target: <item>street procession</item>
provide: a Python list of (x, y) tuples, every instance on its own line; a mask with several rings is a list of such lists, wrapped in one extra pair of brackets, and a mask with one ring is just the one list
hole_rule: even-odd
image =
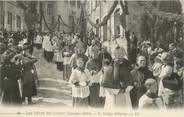
[(102, 0), (81, 0), (43, 1), (15, 1), (0, 1), (0, 105), (7, 107), (11, 106), (26, 107), (31, 107), (58, 106), (74, 108), (114, 109), (117, 108), (124, 109), (128, 108), (133, 109), (175, 109), (184, 107), (184, 10), (184, 0), (150, 1)]

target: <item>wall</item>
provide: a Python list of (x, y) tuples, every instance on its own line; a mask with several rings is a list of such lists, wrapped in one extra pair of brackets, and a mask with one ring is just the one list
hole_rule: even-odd
[[(99, 19), (100, 21), (100, 23), (103, 19), (108, 13), (110, 9), (113, 4), (113, 1), (105, 1), (107, 2), (102, 1), (101, 4), (101, 9), (99, 4), (99, 6), (95, 8), (95, 1), (92, 0), (87, 3), (88, 5), (86, 6), (90, 8), (90, 10), (88, 12), (90, 13), (90, 17), (91, 21), (94, 21), (92, 22), (96, 23), (96, 19)], [(116, 32), (115, 33), (115, 29), (118, 25), (120, 28), (120, 36), (123, 37), (124, 35), (124, 30), (120, 24), (119, 20), (118, 22), (117, 19), (119, 19), (114, 17), (114, 12), (113, 12), (111, 16), (109, 17), (112, 17), (108, 20), (107, 25), (107, 31), (103, 31), (103, 27), (101, 27), (99, 32), (100, 34), (99, 36), (101, 37), (101, 41), (110, 40), (114, 37)], [(122, 12), (120, 5), (121, 4), (118, 4), (115, 9), (114, 11), (115, 11), (118, 9), (120, 9), (120, 12)], [(88, 24), (88, 27), (92, 28), (90, 24)], [(95, 28), (93, 28), (93, 31), (96, 32)], [(107, 39), (103, 38), (106, 37), (107, 37)], [(116, 20), (115, 22), (114, 19), (116, 19)], [(106, 36), (103, 35), (105, 34)], [(104, 33), (105, 32), (107, 33)]]
[[(81, 11), (81, 6), (79, 9), (77, 6), (77, 1), (79, 0), (76, 0), (76, 1), (75, 5), (71, 5), (71, 4), (70, 2), (75, 0), (66, 0), (64, 1), (57, 1), (56, 8), (56, 16), (61, 15), (62, 19), (63, 19), (64, 23), (70, 26), (72, 26), (71, 21), (70, 23), (70, 18), (68, 17), (73, 16), (74, 18), (76, 24), (78, 20), (79, 20)], [(60, 30), (66, 30), (64, 31), (69, 32), (72, 30), (70, 29), (69, 28), (65, 26), (61, 23), (60, 28)]]
[[(9, 31), (21, 31), (26, 30), (26, 28), (24, 20), (24, 11), (16, 5), (16, 2), (12, 2), (6, 1), (4, 5), (4, 10), (5, 14), (4, 19), (4, 28), (8, 30)], [(11, 27), (8, 23), (8, 12), (12, 13), (12, 29)], [(17, 27), (17, 15), (20, 16), (21, 20), (21, 27), (19, 30)]]

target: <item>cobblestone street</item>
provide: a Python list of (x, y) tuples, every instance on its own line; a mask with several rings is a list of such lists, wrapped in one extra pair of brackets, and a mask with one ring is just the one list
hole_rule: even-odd
[(62, 79), (63, 75), (63, 73), (62, 72), (57, 70), (56, 65), (53, 63), (47, 63), (42, 56), (42, 50), (40, 50), (34, 49), (34, 55), (38, 58), (39, 58), (38, 62), (36, 64), (40, 85), (38, 88), (38, 95), (32, 99), (36, 102), (36, 104), (31, 106), (65, 106), (70, 107), (72, 103), (71, 93), (71, 89), (68, 83)]

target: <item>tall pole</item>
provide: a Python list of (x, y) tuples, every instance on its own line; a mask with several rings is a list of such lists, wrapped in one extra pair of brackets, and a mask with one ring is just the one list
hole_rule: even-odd
[[(100, 23), (101, 21), (101, 16), (102, 18), (101, 14), (102, 15), (101, 11), (102, 11), (101, 1), (99, 1), (100, 3)], [(101, 39), (101, 27), (99, 27), (100, 35), (100, 39)], [(101, 41), (101, 40), (100, 40), (100, 41)]]

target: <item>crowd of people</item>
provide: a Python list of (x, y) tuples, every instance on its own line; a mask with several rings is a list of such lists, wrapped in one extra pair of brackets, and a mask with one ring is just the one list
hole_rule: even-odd
[[(169, 45), (169, 49), (164, 49), (160, 44), (153, 48), (151, 41), (143, 41), (139, 43), (137, 41), (127, 42), (129, 43), (128, 51), (117, 42), (111, 47), (109, 47), (102, 42), (100, 40), (97, 36), (89, 36), (87, 42), (81, 38), (80, 34), (70, 34), (63, 32), (45, 32), (43, 33), (37, 33), (34, 40), (34, 46), (38, 49), (43, 49), (43, 56), (48, 63), (52, 63), (55, 62), (56, 66), (59, 71), (63, 71), (63, 79), (70, 83), (72, 88), (72, 95), (73, 107), (109, 108), (126, 108), (128, 107), (138, 109), (146, 108), (157, 109), (182, 107), (184, 99), (183, 88), (184, 69), (183, 58), (184, 51), (178, 47), (176, 43), (172, 43)], [(12, 39), (7, 36), (8, 41), (5, 41), (6, 37), (3, 37), (3, 33), (1, 31), (1, 62), (1, 91), (3, 94), (2, 102), (7, 103), (16, 103), (25, 102), (25, 97), (28, 97), (28, 102), (32, 104), (31, 97), (36, 95), (36, 84), (35, 82), (37, 78), (36, 69), (34, 65), (36, 58), (28, 53), (29, 47), (26, 38), (27, 37), (26, 33), (22, 33), (23, 36), (16, 36)], [(15, 37), (21, 39), (15, 43)], [(112, 47), (111, 51), (108, 50)]]
[(29, 52), (30, 45), (27, 42), (27, 33), (25, 32), (14, 32), (0, 31), (0, 51), (1, 49), (0, 55), (1, 59), (0, 66), (0, 87), (1, 103), (4, 105), (18, 105), (33, 104), (32, 97), (37, 95), (37, 89), (38, 79), (36, 69), (34, 63), (38, 62), (37, 61), (37, 58), (31, 55)]
[[(75, 52), (70, 59), (70, 67), (72, 67), (72, 72), (69, 81), (72, 85), (73, 107), (80, 107), (113, 108), (115, 107), (120, 108), (126, 108), (128, 107), (138, 109), (136, 108), (142, 109), (149, 108), (154, 109), (175, 108), (179, 108), (183, 106), (183, 80), (184, 76), (183, 55), (184, 53), (182, 49), (178, 47), (176, 43), (171, 43), (168, 50), (163, 48), (162, 46), (157, 46), (153, 49), (150, 41), (143, 41), (137, 45), (136, 52), (135, 56), (133, 56), (135, 60), (131, 61), (126, 58), (130, 58), (129, 53), (126, 53), (125, 48), (121, 47), (119, 43), (116, 43), (114, 50), (108, 51), (108, 47), (99, 41), (97, 38), (92, 39), (90, 46), (88, 44), (86, 51), (77, 47)], [(131, 47), (130, 50), (127, 52), (131, 52)], [(135, 47), (133, 50), (135, 53)]]

